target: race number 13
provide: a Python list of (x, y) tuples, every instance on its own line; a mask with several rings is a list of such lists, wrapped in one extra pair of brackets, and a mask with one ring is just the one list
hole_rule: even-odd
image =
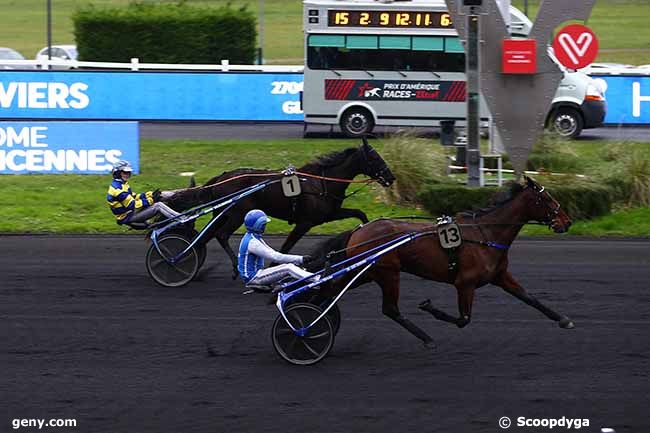
[(446, 224), (438, 227), (439, 240), (442, 247), (446, 249), (458, 247), (461, 243), (461, 238), (460, 231), (459, 227), (455, 224)]

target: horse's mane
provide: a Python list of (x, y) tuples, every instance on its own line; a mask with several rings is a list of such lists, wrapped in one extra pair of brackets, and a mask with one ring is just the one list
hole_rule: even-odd
[(352, 148), (348, 148), (340, 151), (336, 151), (323, 155), (308, 163), (303, 167), (316, 167), (316, 166), (325, 168), (339, 165), (342, 163), (355, 153), (358, 152), (358, 148), (354, 147)]
[(524, 186), (514, 181), (509, 181), (503, 190), (497, 191), (491, 198), (487, 207), (477, 209), (470, 211), (464, 211), (460, 213), (460, 215), (478, 217), (483, 216), (503, 207), (505, 205), (511, 201), (516, 197), (524, 190)]

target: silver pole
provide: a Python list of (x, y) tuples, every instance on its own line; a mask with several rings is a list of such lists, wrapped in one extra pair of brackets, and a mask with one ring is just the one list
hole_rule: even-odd
[(466, 17), (467, 23), (466, 64), (467, 86), (467, 133), (466, 156), (468, 171), (468, 186), (475, 187), (480, 186), (480, 169), (479, 165), (480, 157), (480, 115), (479, 111), (480, 97), (480, 86), (479, 75), (480, 71), (479, 62), (479, 18), (475, 7), (471, 7)]
[(264, 41), (264, 30), (265, 0), (259, 0), (259, 19), (260, 39), (259, 55), (258, 62), (260, 65), (264, 63), (263, 61)]
[(527, 17), (529, 16), (528, 11), (528, 0), (524, 0), (524, 12)]
[[(52, 32), (52, 9), (51, 0), (47, 0), (47, 35), (48, 57), (48, 61), (52, 60), (51, 59)], [(52, 68), (48, 62), (48, 69)]]

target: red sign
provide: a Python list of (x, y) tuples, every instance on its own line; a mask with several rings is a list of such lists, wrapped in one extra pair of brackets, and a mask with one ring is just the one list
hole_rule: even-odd
[(537, 65), (536, 58), (536, 49), (537, 47), (536, 40), (530, 39), (504, 39), (502, 49), (502, 73), (507, 74), (535, 74)]
[(596, 59), (598, 52), (598, 40), (595, 34), (586, 26), (579, 24), (572, 24), (563, 28), (556, 36), (553, 43), (553, 47), (556, 57), (561, 64), (570, 69), (578, 69), (586, 67)]

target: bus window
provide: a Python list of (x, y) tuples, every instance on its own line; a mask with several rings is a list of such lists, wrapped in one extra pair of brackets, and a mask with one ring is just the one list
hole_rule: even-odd
[(464, 72), (464, 53), (436, 51), (393, 49), (349, 49), (341, 47), (321, 47), (309, 46), (307, 52), (307, 64), (310, 69), (372, 70), (391, 71), (425, 71), (448, 72)]

